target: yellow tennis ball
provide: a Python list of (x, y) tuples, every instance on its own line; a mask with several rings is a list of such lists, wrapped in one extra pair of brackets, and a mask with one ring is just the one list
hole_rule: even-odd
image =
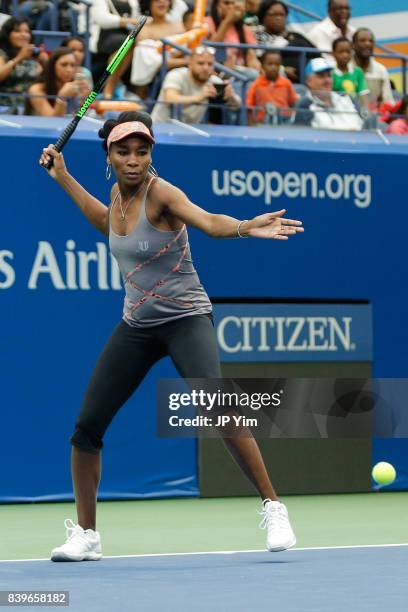
[(372, 471), (372, 476), (376, 483), (380, 485), (388, 485), (395, 481), (396, 475), (396, 471), (392, 464), (385, 462), (378, 462), (374, 467)]

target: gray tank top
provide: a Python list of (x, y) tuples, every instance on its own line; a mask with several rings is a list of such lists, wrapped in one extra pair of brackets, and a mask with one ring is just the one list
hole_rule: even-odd
[[(189, 315), (211, 313), (212, 307), (208, 295), (201, 284), (191, 258), (186, 226), (174, 231), (163, 231), (156, 228), (148, 221), (146, 214), (146, 202), (149, 189), (153, 179), (151, 178), (146, 188), (137, 225), (129, 235), (121, 236), (114, 232), (110, 221), (109, 234), (109, 242), (111, 251), (118, 263), (125, 287), (123, 318), (129, 325), (146, 327), (158, 325)], [(111, 204), (111, 211), (118, 197), (119, 192)]]

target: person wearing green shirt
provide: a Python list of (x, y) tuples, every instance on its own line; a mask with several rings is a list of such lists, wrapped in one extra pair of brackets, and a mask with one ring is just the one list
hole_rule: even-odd
[(333, 42), (333, 54), (336, 64), (332, 74), (333, 82), (333, 91), (342, 92), (346, 93), (353, 99), (357, 98), (362, 108), (368, 109), (368, 96), (369, 92), (362, 69), (356, 66), (350, 64), (352, 57), (352, 44), (346, 37), (340, 37)]

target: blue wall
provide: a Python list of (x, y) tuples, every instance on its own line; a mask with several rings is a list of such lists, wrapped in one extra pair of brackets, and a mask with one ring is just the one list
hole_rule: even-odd
[[(358, 0), (358, 1), (350, 3), (352, 8), (352, 16), (355, 17), (368, 16), (379, 14), (383, 14), (402, 11), (405, 11), (407, 7), (405, 0), (374, 0)], [(307, 0), (307, 2), (300, 2), (299, 0), (295, 0), (293, 4), (315, 13), (323, 18), (327, 13), (327, 0)], [(293, 21), (309, 21), (309, 19), (305, 17), (301, 17), (296, 11), (292, 10), (291, 15)]]
[[(237, 129), (234, 136), (224, 127), (209, 129), (210, 137), (197, 136), (179, 128), (161, 126), (153, 159), (161, 175), (186, 190), (191, 199), (205, 208), (243, 218), (285, 207), (290, 216), (304, 220), (305, 234), (287, 242), (244, 240), (216, 241), (194, 230), (190, 231), (193, 256), (203, 282), (212, 298), (242, 297), (314, 300), (364, 300), (372, 304), (374, 375), (384, 377), (408, 376), (406, 349), (408, 338), (406, 322), (407, 286), (405, 281), (407, 209), (404, 200), (408, 146), (398, 137), (387, 147), (377, 135), (312, 133), (303, 131)], [(54, 140), (66, 120), (47, 119), (45, 130), (40, 118), (17, 118), (24, 128), (0, 126), (0, 151), (3, 174), (0, 238), (0, 311), (2, 315), (0, 364), (3, 419), (2, 470), (0, 500), (68, 498), (71, 493), (68, 440), (92, 366), (112, 327), (121, 316), (122, 294), (106, 261), (106, 240), (89, 226), (69, 200), (37, 164), (41, 147)], [(117, 417), (107, 435), (101, 497), (130, 497), (198, 494), (196, 448), (194, 440), (162, 440), (155, 437), (155, 377), (176, 375), (170, 363), (163, 361)], [(104, 155), (97, 140), (95, 123), (85, 122), (64, 152), (70, 170), (86, 188), (107, 203), (110, 186), (104, 180)], [(97, 253), (100, 263), (90, 262), (88, 282), (83, 269), (81, 280), (78, 273), (79, 251)], [(52, 269), (39, 274), (40, 256)], [(268, 184), (275, 195), (268, 195)]]

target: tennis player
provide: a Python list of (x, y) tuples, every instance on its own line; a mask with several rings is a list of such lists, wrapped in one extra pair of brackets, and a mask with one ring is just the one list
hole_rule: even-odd
[[(95, 366), (72, 437), (72, 473), (78, 524), (69, 519), (65, 520), (66, 542), (51, 552), (52, 561), (98, 560), (102, 557), (101, 538), (96, 529), (96, 504), (101, 472), (101, 451), (105, 432), (117, 412), (134, 392), (153, 365), (164, 356), (169, 355), (180, 375), (185, 378), (222, 378), (216, 338), (212, 321), (212, 306), (194, 268), (191, 258), (186, 226), (190, 225), (215, 238), (259, 238), (285, 240), (303, 230), (301, 222), (284, 218), (285, 210), (260, 215), (250, 220), (240, 220), (221, 214), (212, 214), (192, 203), (180, 189), (157, 176), (152, 166), (152, 149), (155, 143), (150, 116), (145, 113), (125, 112), (115, 120), (107, 120), (99, 133), (107, 156), (107, 179), (112, 167), (117, 180), (111, 191), (111, 203), (109, 208), (90, 194), (69, 174), (62, 155), (51, 145), (44, 149), (39, 163), (43, 166), (51, 157), (54, 163), (48, 173), (69, 195), (92, 225), (109, 238), (110, 248), (119, 265), (125, 287), (123, 318), (114, 330)], [(279, 501), (267, 473), (258, 445), (253, 437), (224, 437), (225, 443), (241, 468), (257, 489), (263, 501), (260, 526), (267, 529), (267, 548), (271, 551), (281, 551), (293, 546), (296, 542), (285, 505)]]

